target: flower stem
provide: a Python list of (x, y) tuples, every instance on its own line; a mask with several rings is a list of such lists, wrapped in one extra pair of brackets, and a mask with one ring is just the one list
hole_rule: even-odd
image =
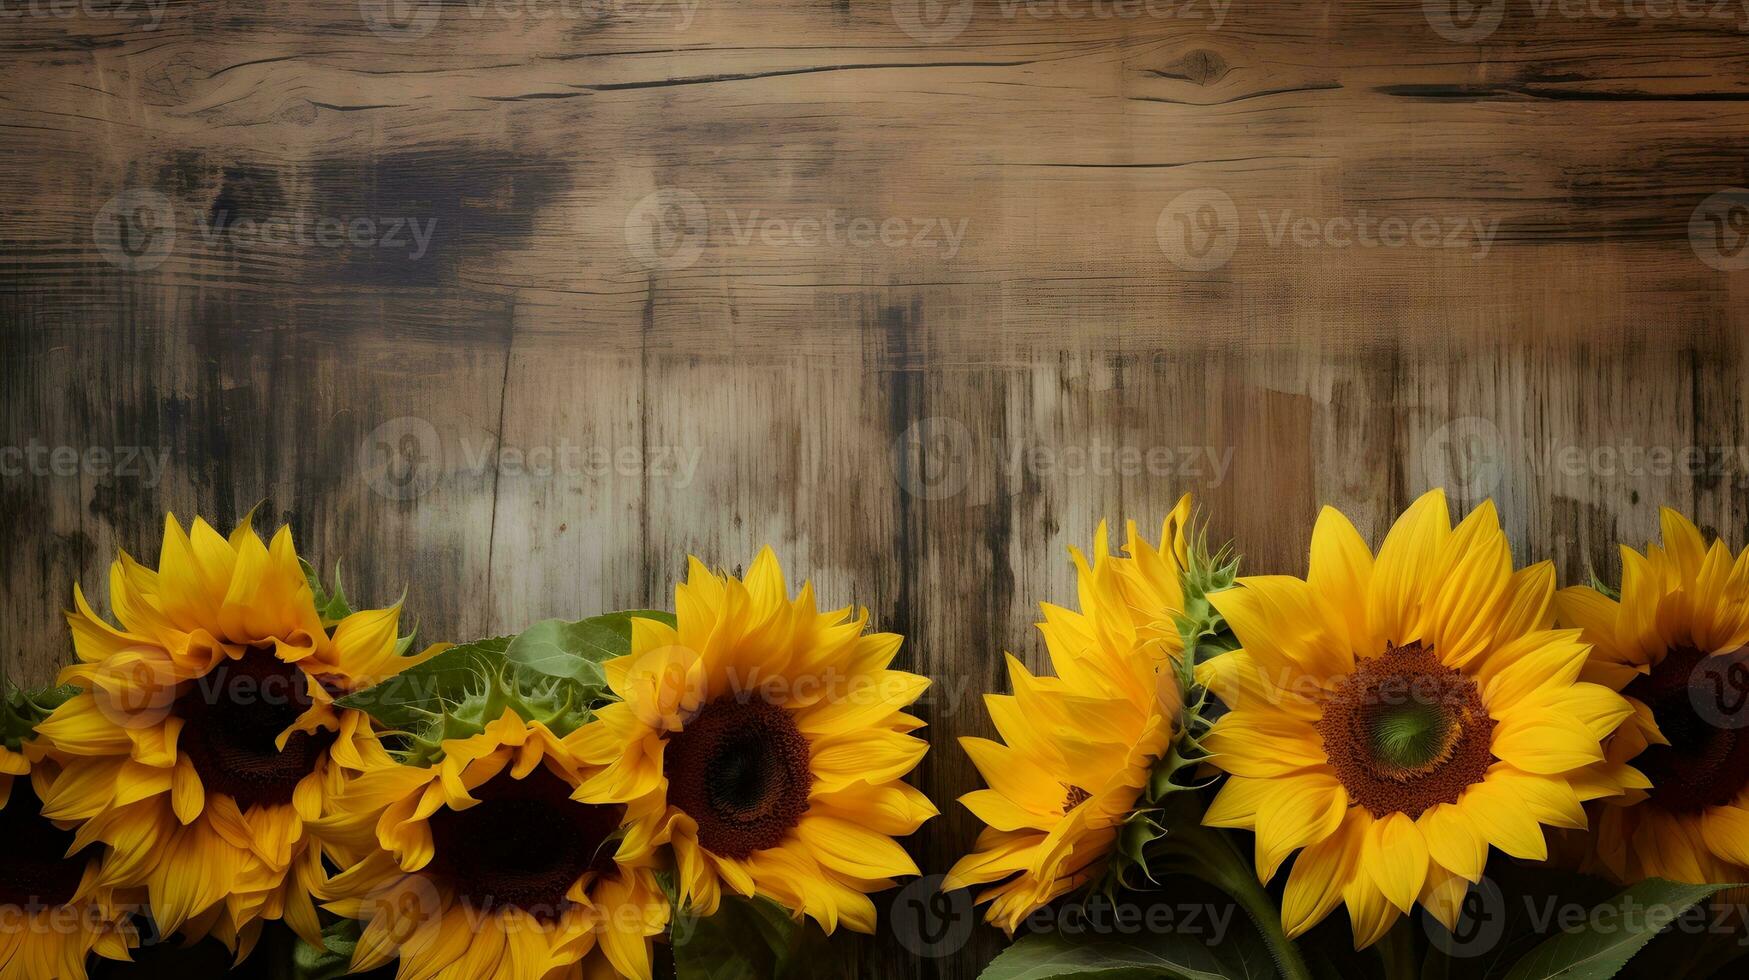
[(1238, 850), (1228, 835), (1219, 830), (1202, 826), (1196, 814), (1180, 815), (1168, 824), (1172, 828), (1162, 841), (1156, 870), (1185, 874), (1202, 880), (1224, 892), (1240, 906), (1261, 934), (1283, 980), (1312, 980), (1312, 974), (1297, 946), (1282, 930), (1279, 908), (1258, 882), (1249, 863)]

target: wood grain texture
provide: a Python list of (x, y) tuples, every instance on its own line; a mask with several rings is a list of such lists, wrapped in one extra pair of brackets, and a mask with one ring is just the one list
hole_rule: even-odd
[[(565, 17), (500, 16), (492, 5), (446, 2), (426, 35), (388, 38), (370, 29), (371, 2), (167, 2), (161, 18), (10, 16), (0, 22), (0, 373), (0, 446), (81, 454), (69, 469), (23, 457), (0, 476), (0, 654), (9, 673), (44, 681), (71, 655), (60, 613), (76, 580), (97, 597), (116, 549), (152, 556), (164, 513), (289, 522), (314, 561), (343, 563), (354, 595), (407, 600), (426, 637), (501, 633), (541, 617), (667, 603), (688, 554), (739, 568), (766, 542), (828, 599), (865, 604), (936, 685), (923, 709), (936, 745), (916, 778), (945, 811), (910, 846), (934, 873), (969, 846), (975, 822), (951, 800), (977, 781), (953, 738), (991, 730), (976, 695), (1001, 686), (1003, 650), (1041, 665), (1036, 603), (1073, 598), (1066, 546), (1088, 544), (1099, 520), (1157, 522), (1187, 490), (1258, 571), (1300, 572), (1317, 508), (1339, 505), (1374, 539), (1419, 490), (1445, 484), (1462, 507), (1492, 495), (1522, 560), (1553, 558), (1565, 579), (1615, 571), (1614, 543), (1647, 539), (1668, 502), (1741, 546), (1749, 497), (1749, 279), (1700, 260), (1690, 221), (1710, 195), (1749, 183), (1749, 13), (1699, 18), (1564, 17), (1512, 0), (1495, 30), (1468, 44), (1441, 37), (1421, 0), (1237, 2), (1193, 16), (1069, 17), (976, 0), (958, 34), (906, 33), (910, 3), (773, 0), (717, 5), (598, 0)], [(862, 976), (972, 977), (1000, 944), (990, 929), (942, 958), (915, 958), (884, 915), (881, 935), (858, 949)], [(1159, 243), (1188, 193), (1232, 202), (1229, 261), (1198, 270)], [(162, 206), (177, 234), (167, 253), (113, 261), (117, 195), (127, 214)], [(1334, 245), (1328, 221), (1434, 221), (1441, 247)], [(93, 462), (91, 449), (143, 451), (163, 472)], [(1301, 245), (1284, 219), (1320, 229)]]

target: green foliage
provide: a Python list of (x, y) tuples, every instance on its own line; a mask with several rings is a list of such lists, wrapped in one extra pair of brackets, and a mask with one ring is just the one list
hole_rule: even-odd
[(332, 592), (325, 588), (315, 568), (308, 562), (300, 558), (299, 563), (311, 588), (315, 605), (324, 627), (331, 628), (353, 613), (341, 582), (339, 562), (335, 567)]
[(333, 980), (348, 975), (350, 963), (361, 934), (361, 923), (348, 919), (342, 919), (327, 926), (323, 931), (324, 948), (318, 949), (300, 941), (296, 943), (292, 955), (292, 977), (296, 980)]
[(537, 674), (571, 680), (598, 688), (605, 685), (602, 663), (629, 651), (632, 619), (639, 618), (662, 621), (672, 626), (675, 622), (671, 614), (646, 609), (613, 613), (573, 622), (551, 619), (536, 623), (514, 638), (505, 653), (506, 659)]
[(1234, 956), (1231, 944), (1208, 944), (1203, 937), (1170, 931), (1160, 932), (1142, 931), (1129, 936), (1072, 937), (1057, 933), (1026, 935), (1012, 944), (980, 974), (980, 980), (1052, 980), (1056, 978), (1097, 978), (1101, 980), (1140, 980), (1163, 977), (1179, 980), (1267, 980), (1275, 975), (1267, 957), (1249, 963)]
[(12, 751), (18, 751), (24, 743), (33, 739), (36, 726), (58, 707), (79, 692), (72, 686), (50, 686), (26, 690), (17, 687), (0, 677), (0, 743)]
[(716, 914), (703, 918), (678, 910), (673, 929), (673, 948), (677, 980), (802, 980), (815, 977), (849, 975), (848, 968), (834, 971), (832, 964), (840, 955), (837, 948), (811, 921), (793, 919), (787, 911), (767, 899), (724, 896)]
[(609, 698), (603, 664), (629, 651), (632, 619), (643, 618), (673, 623), (667, 613), (640, 610), (612, 613), (577, 621), (549, 620), (534, 624), (521, 634), (483, 639), (457, 646), (373, 688), (341, 699), (341, 705), (365, 711), (383, 725), (407, 737), (406, 761), (422, 765), (442, 757), (442, 742), (476, 735), (508, 709), (528, 721), (538, 721), (563, 737), (591, 719), (594, 709)]
[(1159, 882), (1146, 861), (1146, 850), (1168, 832), (1165, 810), (1175, 795), (1196, 792), (1208, 784), (1198, 781), (1198, 772), (1210, 756), (1201, 743), (1213, 723), (1207, 715), (1210, 705), (1208, 692), (1195, 681), (1195, 664), (1236, 647), (1229, 629), (1207, 596), (1234, 586), (1240, 561), (1226, 544), (1212, 552), (1207, 545), (1206, 527), (1199, 527), (1191, 537), (1186, 571), (1182, 582), (1186, 609), (1176, 622), (1185, 653), (1177, 664), (1179, 689), (1183, 692), (1183, 705), (1178, 727), (1168, 751), (1156, 763), (1137, 806), (1121, 827), (1114, 855), (1094, 891), (1109, 898), (1120, 888), (1136, 889)]
[(1652, 878), (1633, 885), (1589, 912), (1582, 928), (1553, 935), (1520, 959), (1506, 975), (1505, 980), (1607, 980), (1621, 970), (1655, 935), (1696, 904), (1725, 889), (1743, 885), (1692, 885)]
[(1587, 572), (1589, 586), (1612, 600), (1619, 601), (1621, 597), (1619, 591), (1606, 583), (1597, 575), (1594, 569), (1588, 567)]
[(340, 699), (341, 706), (366, 712), (381, 724), (392, 730), (405, 731), (418, 727), (442, 713), (446, 706), (458, 703), (505, 663), (504, 656), (512, 637), (507, 636), (478, 640), (454, 647), (376, 686)]

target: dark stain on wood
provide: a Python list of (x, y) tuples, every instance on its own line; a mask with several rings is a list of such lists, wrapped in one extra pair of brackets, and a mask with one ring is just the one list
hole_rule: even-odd
[[(1733, 24), (1533, 19), (1516, 9), (1483, 44), (1451, 44), (1432, 31), (1418, 3), (1233, 5), (1220, 29), (1188, 19), (1012, 19), (981, 3), (961, 35), (934, 45), (900, 31), (886, 3), (702, 5), (688, 28), (626, 14), (541, 25), (450, 3), (430, 36), (388, 40), (347, 5), (173, 4), (156, 30), (120, 21), (10, 20), (0, 53), (11, 88), (0, 109), (0, 447), (134, 448), (166, 461), (158, 473), (0, 473), (0, 659), (10, 674), (45, 682), (72, 656), (62, 615), (75, 581), (101, 606), (117, 549), (154, 561), (164, 514), (290, 523), (313, 564), (344, 567), (349, 593), (384, 602), (401, 594), (428, 639), (497, 635), (543, 617), (667, 603), (688, 554), (737, 568), (768, 542), (829, 601), (867, 604), (876, 627), (906, 634), (901, 662), (936, 681), (922, 712), (935, 745), (916, 778), (944, 813), (907, 844), (927, 872), (942, 873), (978, 830), (956, 798), (978, 782), (955, 737), (991, 733), (978, 693), (1004, 689), (1003, 651), (1042, 669), (1036, 603), (1074, 601), (1066, 546), (1087, 547), (1101, 518), (1156, 533), (1161, 515), (1187, 490), (1258, 571), (1300, 573), (1318, 506), (1338, 505), (1376, 542), (1403, 504), (1438, 483), (1464, 508), (1495, 498), (1521, 561), (1553, 558), (1564, 582), (1619, 572), (1614, 546), (1655, 536), (1658, 505), (1675, 503), (1740, 547), (1749, 510), (1749, 320), (1741, 276), (1702, 264), (1688, 238), (1699, 202), (1749, 179), (1749, 71)], [(1490, 250), (1272, 243), (1266, 221), (1360, 217), (1492, 224)], [(104, 261), (92, 225), (109, 200), (128, 190), (156, 190), (174, 206), (179, 241), (161, 266), (124, 271)], [(1163, 212), (1183, 194), (1225, 193), (1239, 218), (1236, 251), (1216, 269), (1181, 268), (1158, 245)], [(279, 246), (250, 239), (243, 224), (324, 218), (436, 222), (426, 249)], [(663, 190), (694, 194), (708, 225), (693, 262), (652, 265), (632, 248), (638, 203)], [(1001, 943), (988, 928), (954, 954), (920, 964), (896, 938), (889, 893), (879, 938), (854, 942), (861, 976), (973, 977)], [(539, 475), (493, 465), (495, 448), (557, 448), (562, 442), (649, 459), (669, 449), (697, 456), (688, 478), (647, 468)], [(370, 477), (377, 440), (410, 424), (436, 440), (431, 484), (411, 496)], [(1715, 454), (1694, 470), (1562, 465), (1561, 452), (1691, 447)], [(908, 228), (902, 243), (799, 242), (797, 227), (861, 218)], [(1169, 465), (1135, 471), (1044, 466), (1103, 445), (1154, 453)], [(1484, 470), (1454, 473), (1440, 440), (1479, 433)], [(912, 241), (923, 221), (966, 222), (957, 252)]]

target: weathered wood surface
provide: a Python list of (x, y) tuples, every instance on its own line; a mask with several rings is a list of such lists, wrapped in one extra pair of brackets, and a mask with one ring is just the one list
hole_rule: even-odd
[[(1522, 558), (1553, 557), (1566, 577), (1614, 569), (1613, 541), (1646, 539), (1666, 502), (1742, 544), (1749, 468), (1747, 277), (1701, 260), (1711, 246), (1732, 266), (1744, 207), (1695, 213), (1712, 194), (1749, 183), (1749, 11), (1700, 18), (1566, 17), (1546, 6), (1510, 0), (1498, 27), (1474, 43), (1446, 39), (1421, 1), (1237, 3), (1180, 17), (1044, 16), (982, 0), (918, 22), (920, 5), (779, 0), (717, 5), (605, 0), (563, 8), (580, 16), (504, 16), (489, 4), (440, 4), (427, 35), (386, 37), (369, 29), (371, 1), (167, 3), (161, 18), (8, 16), (0, 20), (0, 329), (4, 338), (1, 496), (0, 651), (9, 672), (42, 681), (70, 656), (60, 611), (76, 580), (97, 596), (116, 548), (151, 556), (165, 510), (231, 521), (260, 500), (323, 566), (342, 560), (355, 595), (407, 599), (426, 637), (502, 633), (540, 617), (666, 603), (688, 553), (736, 567), (767, 542), (827, 597), (866, 604), (937, 685), (924, 711), (937, 744), (917, 777), (945, 811), (912, 845), (936, 873), (969, 845), (974, 823), (952, 800), (976, 779), (952, 738), (990, 729), (976, 693), (1000, 686), (1003, 649), (1040, 663), (1036, 602), (1073, 598), (1065, 546), (1088, 542), (1099, 519), (1156, 522), (1188, 490), (1258, 570), (1300, 571), (1315, 509), (1336, 503), (1374, 535), (1415, 492), (1443, 482), (1464, 505), (1492, 493)], [(971, 977), (998, 945), (987, 929), (954, 956), (915, 960), (886, 919), (861, 956), (863, 975)], [(1282, 227), (1288, 218), (1433, 220), (1441, 247), (1340, 245)], [(1213, 192), (1233, 201), (1225, 265), (1159, 244)], [(136, 256), (114, 251), (118, 194), (123, 218), (167, 204), (175, 244), (130, 225)], [(897, 220), (891, 241), (808, 237), (835, 219)], [(357, 218), (374, 241), (401, 222), (400, 245), (359, 245), (332, 230)], [(265, 239), (246, 222), (305, 229), (311, 243)], [(91, 449), (142, 452), (164, 468), (106, 462)], [(1710, 247), (1705, 218), (1726, 219)]]

